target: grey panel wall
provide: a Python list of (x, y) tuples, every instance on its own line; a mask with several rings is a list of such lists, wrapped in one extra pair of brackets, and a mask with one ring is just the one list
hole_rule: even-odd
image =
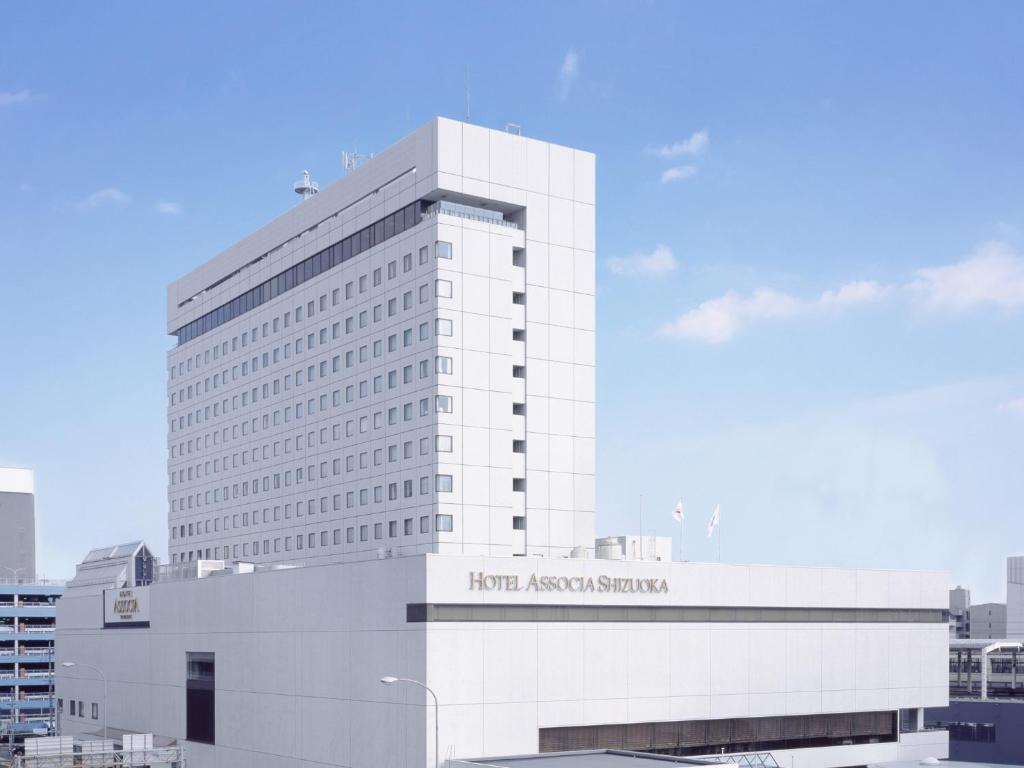
[(18, 576), (19, 580), (34, 581), (35, 571), (35, 538), (34, 495), (25, 493), (0, 492), (0, 578), (9, 578), (13, 576), (8, 569), (22, 569)]

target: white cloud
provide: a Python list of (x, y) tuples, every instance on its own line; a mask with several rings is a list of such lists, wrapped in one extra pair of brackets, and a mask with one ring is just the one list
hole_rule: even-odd
[(651, 253), (637, 253), (624, 257), (610, 257), (607, 262), (609, 270), (616, 274), (628, 276), (649, 275), (660, 275), (676, 270), (677, 262), (670, 248), (663, 244), (658, 244)]
[(709, 145), (709, 134), (707, 130), (700, 130), (693, 133), (689, 138), (670, 144), (657, 147), (651, 151), (662, 158), (674, 158), (682, 155), (695, 156), (703, 153)]
[(890, 289), (874, 281), (853, 281), (842, 286), (836, 291), (827, 290), (819, 297), (818, 304), (823, 308), (830, 308), (841, 309), (851, 305), (874, 302), (884, 298)]
[(812, 314), (824, 311), (837, 312), (856, 305), (878, 301), (885, 295), (886, 289), (872, 281), (859, 281), (846, 284), (834, 291), (826, 291), (816, 298), (807, 300), (768, 288), (759, 288), (746, 298), (733, 290), (718, 298), (706, 301), (697, 307), (682, 314), (677, 319), (662, 326), (659, 333), (671, 337), (714, 344), (719, 344), (731, 340), (747, 325), (756, 321)]
[(566, 53), (561, 66), (558, 77), (558, 95), (560, 100), (565, 101), (568, 97), (570, 91), (578, 76), (579, 70), (579, 57), (575, 49), (569, 49)]
[(1024, 417), (1024, 398), (1018, 398), (1002, 403), (998, 408), (998, 410), (1019, 416)]
[(164, 215), (175, 216), (182, 214), (182, 208), (179, 203), (164, 201), (160, 201), (153, 207), (157, 212)]
[(117, 188), (111, 187), (95, 192), (77, 203), (78, 208), (84, 210), (91, 210), (108, 203), (123, 204), (129, 203), (132, 198)]
[(955, 264), (917, 270), (915, 280), (910, 284), (910, 288), (920, 303), (931, 309), (967, 310), (982, 305), (989, 304), (1009, 309), (1024, 306), (1024, 259), (1004, 243), (993, 241), (981, 245), (967, 258)]
[(8, 106), (26, 102), (32, 98), (31, 92), (26, 90), (15, 92), (0, 91), (0, 107)]
[(686, 179), (691, 177), (697, 173), (697, 168), (692, 165), (684, 165), (669, 168), (662, 172), (661, 178), (661, 182), (665, 184), (680, 180)]

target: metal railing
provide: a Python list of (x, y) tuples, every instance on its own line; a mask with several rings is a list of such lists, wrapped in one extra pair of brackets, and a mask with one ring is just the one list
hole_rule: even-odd
[(120, 749), (104, 751), (77, 751), (70, 753), (43, 755), (26, 755), (14, 757), (13, 768), (111, 768), (125, 766), (174, 766), (178, 768), (185, 768), (185, 758), (183, 748), (178, 746), (132, 750)]
[(520, 229), (519, 225), (513, 221), (505, 220), (501, 212), (445, 201), (439, 201), (427, 207), (422, 214), (423, 218), (444, 214), (495, 225), (516, 229)]

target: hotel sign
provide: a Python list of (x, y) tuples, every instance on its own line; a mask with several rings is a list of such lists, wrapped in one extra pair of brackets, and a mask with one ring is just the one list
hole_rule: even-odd
[(480, 571), (470, 571), (469, 576), (469, 591), (536, 592), (552, 592), (646, 594), (669, 593), (668, 579), (658, 578), (612, 577), (607, 575), (589, 576), (540, 576), (534, 573), (527, 577), (505, 574), (490, 574)]
[(131, 588), (111, 589), (104, 590), (104, 628), (128, 628), (149, 627), (150, 621), (149, 587), (135, 587)]

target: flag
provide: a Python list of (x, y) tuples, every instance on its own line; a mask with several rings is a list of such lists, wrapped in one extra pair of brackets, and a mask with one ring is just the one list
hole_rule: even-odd
[(683, 503), (681, 498), (673, 510), (672, 514), (675, 520), (681, 522), (684, 516)]
[(720, 525), (720, 507), (717, 503), (716, 506), (711, 517), (708, 524), (707, 531), (708, 538), (711, 538), (715, 530)]

